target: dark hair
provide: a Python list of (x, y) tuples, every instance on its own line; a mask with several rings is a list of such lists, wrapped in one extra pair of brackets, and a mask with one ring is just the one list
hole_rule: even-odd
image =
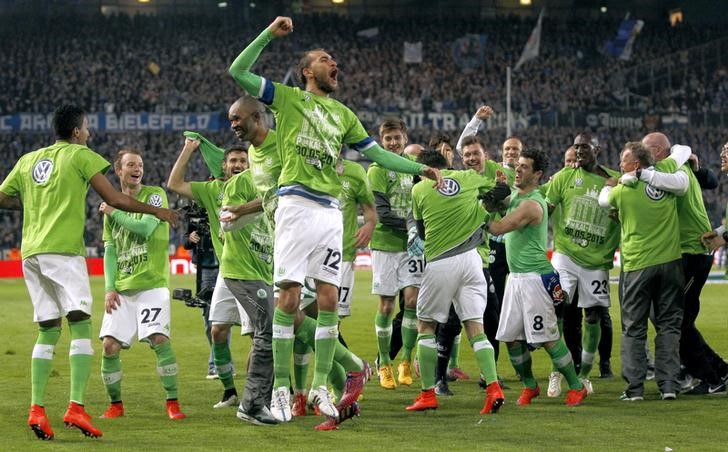
[(405, 122), (399, 118), (392, 117), (388, 118), (385, 118), (379, 127), (380, 136), (384, 131), (391, 130), (400, 130), (403, 134), (407, 135), (407, 128)]
[(306, 79), (302, 71), (307, 68), (311, 65), (312, 61), (311, 53), (318, 51), (326, 52), (323, 48), (317, 48), (306, 51), (300, 59), (297, 65), (296, 74), (301, 88), (305, 89), (306, 85)]
[(549, 161), (545, 153), (541, 149), (535, 148), (529, 148), (524, 150), (520, 154), (520, 158), (527, 158), (533, 160), (533, 172), (540, 171), (545, 173), (548, 168)]
[(61, 139), (68, 139), (72, 138), (74, 128), (79, 128), (83, 126), (83, 120), (85, 116), (85, 113), (83, 109), (75, 105), (65, 104), (56, 109), (53, 116), (52, 122), (56, 136)]
[(224, 155), (224, 161), (227, 161), (229, 154), (230, 154), (234, 152), (242, 152), (246, 154), (247, 156), (248, 152), (248, 151), (245, 147), (241, 146), (234, 146), (225, 150)]
[(448, 167), (447, 161), (441, 153), (435, 149), (424, 149), (417, 159), (417, 162), (428, 166), (434, 168), (440, 169), (444, 169)]
[(118, 151), (114, 159), (114, 169), (116, 170), (121, 168), (121, 161), (124, 155), (131, 154), (137, 155), (142, 157), (141, 151), (135, 149), (129, 148), (125, 148), (127, 149), (122, 149)]
[(464, 137), (461, 144), (461, 149), (468, 145), (479, 144), (483, 151), (486, 151), (486, 147), (481, 138), (476, 135), (469, 135), (465, 137)]
[(627, 142), (624, 147), (624, 150), (630, 150), (633, 156), (640, 164), (641, 168), (648, 168), (654, 164), (654, 158), (649, 148), (640, 142)]
[(439, 145), (444, 143), (451, 147), (452, 147), (451, 141), (451, 137), (446, 134), (438, 132), (429, 139), (428, 147), (433, 148), (437, 148)]

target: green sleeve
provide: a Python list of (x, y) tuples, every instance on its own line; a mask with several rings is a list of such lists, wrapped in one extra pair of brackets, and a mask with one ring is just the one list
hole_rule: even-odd
[(17, 196), (20, 192), (20, 184), (18, 178), (19, 171), (18, 168), (18, 163), (13, 168), (10, 173), (2, 183), (0, 186), (0, 191), (5, 194), (9, 196)]
[(359, 183), (357, 192), (356, 197), (357, 204), (365, 204), (374, 205), (374, 197), (372, 191), (369, 186), (367, 175), (361, 165), (357, 164), (359, 169), (356, 169), (356, 177)]
[(104, 265), (104, 271), (105, 291), (108, 292), (115, 291), (115, 283), (117, 271), (117, 257), (115, 245), (110, 241), (105, 242)]
[(240, 86), (246, 90), (250, 95), (257, 98), (261, 96), (261, 88), (263, 84), (263, 78), (256, 74), (250, 72), (250, 69), (257, 59), (265, 46), (273, 40), (273, 36), (266, 28), (260, 35), (243, 50), (233, 62), (228, 70), (230, 74)]
[(419, 191), (418, 186), (423, 182), (416, 184), (412, 189), (412, 215), (414, 220), (418, 221), (423, 219), (421, 213), (418, 200), (419, 198)]
[(388, 151), (383, 148), (376, 143), (375, 144), (361, 153), (370, 160), (377, 163), (385, 168), (393, 171), (407, 174), (420, 175), (425, 167), (424, 165), (415, 162)]
[(125, 212), (118, 209), (116, 209), (112, 212), (111, 216), (118, 224), (135, 234), (139, 235), (145, 238), (145, 239), (150, 237), (160, 222), (161, 221), (154, 216), (146, 214), (142, 215), (141, 219), (137, 219)]
[(609, 191), (608, 197), (608, 201), (611, 206), (616, 209), (618, 209), (619, 208), (618, 203), (618, 195), (620, 191), (621, 193), (622, 187), (621, 185), (618, 185)]

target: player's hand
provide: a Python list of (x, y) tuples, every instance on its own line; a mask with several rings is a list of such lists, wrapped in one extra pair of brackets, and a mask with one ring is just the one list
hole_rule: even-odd
[(499, 183), (507, 184), (507, 178), (506, 174), (502, 171), (501, 170), (497, 170), (496, 172), (496, 176), (495, 178), (496, 182), (501, 182)]
[(220, 221), (226, 223), (234, 221), (240, 217), (239, 209), (242, 205), (236, 206), (232, 205), (221, 206), (221, 210), (219, 218)]
[(407, 251), (409, 256), (422, 256), (424, 253), (424, 242), (419, 236), (417, 232), (416, 227), (411, 227), (408, 232), (408, 236)]
[(105, 312), (108, 314), (112, 314), (112, 311), (117, 309), (121, 305), (119, 295), (116, 291), (112, 291), (105, 294)]
[(620, 177), (618, 182), (628, 187), (633, 187), (637, 184), (639, 180), (636, 174), (636, 171), (630, 171), (632, 172), (625, 173)]
[(155, 212), (155, 217), (170, 224), (172, 227), (176, 227), (178, 222), (179, 215), (177, 211), (170, 209), (162, 208), (158, 208), (156, 214)]
[(197, 244), (200, 240), (201, 238), (197, 232), (198, 231), (194, 231), (189, 234), (189, 239), (191, 243)]
[(363, 226), (357, 230), (355, 236), (356, 238), (355, 247), (360, 248), (365, 247), (370, 241), (375, 227), (375, 223), (369, 222), (365, 222)]
[(718, 234), (715, 230), (702, 234), (701, 238), (701, 242), (708, 248), (713, 251), (725, 245), (726, 243), (721, 234)]
[(615, 187), (618, 183), (618, 179), (614, 177), (610, 177), (605, 181), (605, 185), (612, 186), (610, 187)]
[(200, 140), (191, 139), (186, 137), (183, 149), (183, 151), (195, 152), (199, 147), (200, 145)]
[(421, 171), (421, 176), (435, 181), (434, 188), (438, 189), (443, 187), (444, 182), (439, 169), (433, 168), (427, 166)]
[(698, 157), (696, 154), (691, 154), (689, 158), (688, 159), (688, 163), (694, 172), (699, 171), (700, 167), (700, 165)]
[(99, 207), (99, 212), (110, 216), (115, 209), (111, 206), (106, 203), (107, 202), (102, 202)]
[(289, 34), (293, 31), (293, 23), (290, 17), (279, 16), (266, 28), (277, 38), (283, 37)]
[(483, 105), (477, 110), (475, 115), (477, 119), (482, 120), (480, 121), (485, 121), (491, 117), (494, 113), (494, 111), (491, 107), (487, 105)]

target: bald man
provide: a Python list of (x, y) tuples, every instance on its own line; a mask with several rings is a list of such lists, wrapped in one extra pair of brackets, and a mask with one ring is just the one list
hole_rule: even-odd
[[(712, 252), (701, 240), (701, 236), (712, 229), (704, 204), (700, 184), (692, 168), (682, 165), (674, 175), (655, 173), (652, 178), (650, 184), (657, 188), (678, 194), (677, 202), (683, 270), (685, 275), (684, 298), (684, 314), (681, 328), (680, 351), (681, 362), (685, 369), (682, 381), (684, 393), (693, 395), (725, 393), (728, 376), (728, 365), (708, 344), (698, 330), (695, 324), (700, 308), (700, 294), (710, 272), (713, 260)], [(670, 156), (670, 142), (666, 135), (656, 132), (645, 136), (642, 142), (651, 152), (656, 162), (656, 168), (660, 170), (660, 163)], [(678, 175), (687, 180), (687, 188), (683, 195), (673, 189), (673, 181), (668, 177)], [(697, 157), (692, 157), (693, 162), (697, 162)], [(694, 377), (689, 379), (687, 375)]]
[(403, 153), (410, 156), (414, 158), (418, 158), (424, 149), (424, 146), (420, 145), (421, 144), (411, 143), (413, 144), (409, 144), (404, 148)]

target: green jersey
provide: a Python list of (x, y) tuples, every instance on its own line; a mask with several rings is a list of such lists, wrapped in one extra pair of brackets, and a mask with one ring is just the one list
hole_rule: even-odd
[[(389, 202), (391, 212), (405, 222), (412, 208), (411, 195), (413, 176), (408, 174), (400, 173), (386, 169), (376, 163), (372, 163), (368, 168), (367, 175), (372, 192), (384, 195)], [(376, 250), (394, 252), (401, 252), (407, 250), (407, 233), (406, 228), (400, 230), (378, 222), (373, 233), (370, 248)], [(414, 159), (408, 155), (403, 155), (407, 158)]]
[(86, 256), (83, 234), (86, 220), (86, 196), (91, 178), (98, 173), (105, 173), (110, 165), (105, 159), (85, 146), (69, 143), (65, 141), (58, 141), (52, 145), (27, 154), (21, 157), (0, 186), (0, 191), (9, 196), (19, 198), (23, 206), (23, 220), (21, 252), (23, 259), (39, 254), (64, 254)]
[(277, 206), (277, 201), (278, 179), (281, 173), (281, 160), (277, 146), (276, 131), (270, 128), (266, 137), (259, 147), (255, 147), (251, 144), (248, 150), (248, 154), (249, 166), (258, 195), (262, 200), (265, 213), (272, 225), (273, 224), (275, 211)]
[(681, 255), (679, 238), (680, 230), (677, 212), (677, 203), (674, 195), (655, 188), (640, 180), (635, 186), (630, 187), (620, 184), (615, 187), (610, 191), (608, 199), (610, 205), (617, 209), (621, 223), (621, 258), (624, 271), (634, 271), (680, 259)]
[(366, 172), (360, 164), (347, 160), (343, 160), (343, 173), (340, 177), (342, 188), (340, 199), (343, 221), (343, 262), (353, 262), (356, 254), (356, 232), (358, 228), (358, 206), (362, 204), (374, 205), (374, 197), (372, 192), (369, 188)]
[(225, 181), (216, 178), (215, 180), (203, 182), (191, 182), (190, 185), (194, 200), (200, 204), (206, 211), (210, 228), (210, 234), (216, 257), (219, 261), (222, 255), (223, 245), (221, 239), (219, 216), (224, 193)]
[(543, 218), (539, 224), (530, 224), (505, 234), (506, 255), (508, 267), (512, 273), (530, 273), (547, 274), (554, 271), (548, 259), (546, 250), (548, 234), (548, 215), (547, 204), (541, 192), (537, 188), (524, 195), (520, 195), (517, 191), (512, 193), (509, 206), (508, 213), (512, 212), (523, 202), (529, 200), (537, 202), (543, 211)]
[(439, 256), (463, 243), (481, 228), (487, 217), (487, 213), (478, 199), (478, 194), (492, 188), (496, 184), (493, 180), (480, 175), (472, 170), (463, 171), (449, 170), (441, 170), (445, 185), (440, 189), (434, 188), (432, 182), (428, 180), (417, 183), (412, 189), (412, 208), (414, 220), (423, 220), (425, 228), (425, 257), (427, 261), (431, 261)]
[(486, 160), (485, 165), (483, 169), (483, 175), (491, 179), (496, 180), (497, 172), (500, 171), (504, 173), (506, 177), (506, 183), (510, 186), (512, 186), (514, 182), (515, 174), (514, 170), (509, 167), (505, 167), (494, 161), (490, 160)]
[[(220, 273), (225, 278), (251, 281), (262, 281), (272, 285), (273, 240), (270, 225), (265, 215), (260, 215), (257, 220), (235, 231), (225, 232), (223, 252), (220, 262)], [(225, 187), (223, 205), (234, 205), (243, 204), (257, 199), (258, 195), (250, 169), (231, 177)]]
[(315, 193), (337, 198), (342, 188), (335, 168), (342, 144), (374, 143), (356, 116), (351, 110), (336, 100), (326, 96), (319, 96), (303, 90), (278, 83), (271, 83), (274, 87), (274, 95), (269, 107), (274, 113), (277, 126), (277, 145), (282, 163), (281, 174), (278, 182), (281, 189), (280, 194), (297, 193), (283, 188), (299, 185)]
[[(146, 238), (130, 231), (116, 222), (110, 215), (104, 215), (103, 241), (115, 244), (117, 259), (117, 273), (114, 285), (116, 291), (121, 292), (131, 290), (145, 290), (157, 288), (167, 288), (169, 284), (169, 224), (165, 222), (159, 222), (150, 237)], [(168, 208), (167, 195), (160, 186), (142, 186), (135, 198), (140, 202), (163, 208)], [(136, 219), (142, 219), (143, 213), (124, 213)]]
[[(570, 168), (566, 167), (555, 174), (549, 182), (546, 195), (550, 204), (561, 208), (560, 213), (553, 218), (552, 225), (554, 236), (554, 250), (566, 255), (579, 265), (588, 269), (610, 269), (613, 265), (614, 253), (619, 244), (619, 223), (610, 217), (608, 208), (601, 208), (598, 203), (598, 196), (607, 179), (601, 176), (580, 168)], [(618, 178), (620, 174), (613, 170), (601, 167), (609, 176)]]

